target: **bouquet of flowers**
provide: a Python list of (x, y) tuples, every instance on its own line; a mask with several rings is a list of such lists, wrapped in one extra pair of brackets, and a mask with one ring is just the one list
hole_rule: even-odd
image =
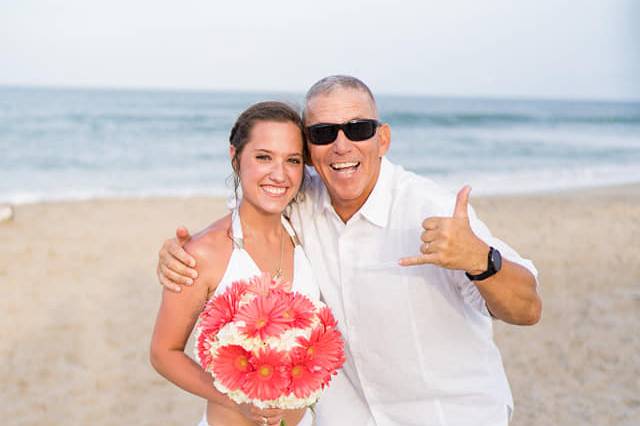
[(345, 360), (343, 339), (336, 327), (336, 320), (328, 307), (318, 300), (313, 300), (300, 293), (292, 292), (290, 284), (270, 278), (269, 274), (264, 273), (247, 281), (236, 281), (223, 292), (207, 302), (196, 326), (195, 357), (197, 362), (212, 375), (214, 387), (238, 403), (251, 403), (260, 408), (273, 408), (294, 409), (312, 406)]

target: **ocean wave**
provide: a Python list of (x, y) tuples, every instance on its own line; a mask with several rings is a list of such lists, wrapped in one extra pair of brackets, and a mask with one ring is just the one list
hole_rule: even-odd
[(579, 115), (553, 115), (547, 116), (543, 115), (508, 113), (439, 113), (417, 112), (391, 112), (383, 115), (384, 120), (393, 125), (452, 127), (479, 126), (495, 126), (518, 125), (524, 124), (554, 126), (566, 124), (616, 125), (635, 126), (640, 126), (640, 113), (633, 115), (608, 116), (600, 115), (585, 116)]

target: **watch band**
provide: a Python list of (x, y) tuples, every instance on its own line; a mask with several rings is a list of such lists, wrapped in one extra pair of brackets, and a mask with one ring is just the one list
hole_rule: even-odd
[(501, 268), (501, 253), (496, 249), (491, 246), (488, 255), (487, 269), (486, 271), (476, 275), (469, 274), (467, 271), (465, 274), (469, 280), (474, 281), (480, 281), (490, 277), (496, 274)]

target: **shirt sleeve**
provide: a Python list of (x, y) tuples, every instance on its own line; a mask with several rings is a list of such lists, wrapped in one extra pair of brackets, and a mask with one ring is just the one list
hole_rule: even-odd
[[(536, 281), (536, 287), (538, 284), (538, 272), (534, 265), (530, 260), (522, 258), (514, 249), (500, 239), (494, 237), (488, 228), (477, 216), (473, 208), (469, 206), (469, 219), (471, 227), (476, 236), (477, 236), (487, 244), (497, 249), (501, 253), (502, 257), (522, 266), (532, 273)], [(490, 316), (486, 303), (476, 285), (470, 280), (466, 276), (463, 271), (456, 271), (457, 281), (460, 292), (465, 302), (487, 316)]]

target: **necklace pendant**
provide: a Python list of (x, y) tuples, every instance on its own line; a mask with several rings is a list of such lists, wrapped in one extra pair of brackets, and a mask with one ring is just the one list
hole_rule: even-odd
[(278, 268), (276, 272), (272, 275), (272, 279), (276, 280), (280, 278), (282, 275), (282, 269), (280, 268)]

